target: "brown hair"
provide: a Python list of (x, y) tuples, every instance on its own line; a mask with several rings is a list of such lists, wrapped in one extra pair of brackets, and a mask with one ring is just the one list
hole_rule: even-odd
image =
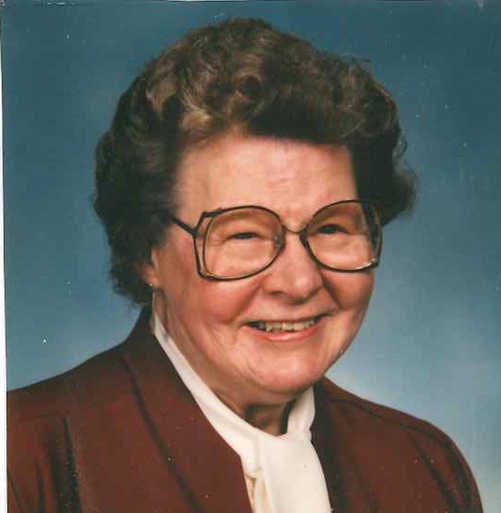
[(96, 186), (95, 209), (105, 227), (111, 251), (111, 276), (117, 291), (129, 297), (138, 304), (148, 303), (151, 295), (140, 274), (140, 266), (149, 260), (152, 248), (162, 242), (168, 223), (164, 213), (176, 211), (176, 169), (183, 151), (198, 144), (209, 141), (235, 126), (250, 135), (284, 138), (319, 144), (346, 145), (352, 157), (359, 196), (378, 200), (383, 221), (387, 223), (412, 204), (414, 185), (411, 175), (401, 170), (401, 157), (404, 149), (396, 106), (389, 93), (376, 81), (363, 63), (320, 51), (296, 36), (275, 30), (264, 21), (253, 19), (234, 19), (192, 31), (172, 47), (166, 48), (134, 81), (120, 99), (111, 128), (102, 136), (96, 151)]

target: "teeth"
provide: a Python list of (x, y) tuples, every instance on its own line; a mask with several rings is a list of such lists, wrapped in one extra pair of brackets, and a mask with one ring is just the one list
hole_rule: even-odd
[(259, 321), (251, 323), (250, 322), (251, 326), (266, 332), (276, 332), (285, 331), (289, 332), (300, 331), (309, 328), (317, 322), (319, 318), (318, 317), (302, 322), (271, 322)]

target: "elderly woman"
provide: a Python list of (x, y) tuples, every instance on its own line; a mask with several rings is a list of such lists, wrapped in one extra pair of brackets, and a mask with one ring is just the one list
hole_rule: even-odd
[(323, 375), (352, 343), (368, 307), (381, 250), (383, 226), (411, 205), (414, 184), (399, 168), (400, 131), (396, 108), (388, 92), (359, 63), (319, 52), (304, 41), (255, 20), (233, 20), (194, 31), (152, 61), (120, 100), (113, 124), (98, 144), (95, 208), (106, 229), (112, 255), (111, 274), (117, 290), (145, 308), (127, 341), (61, 376), (12, 393), (9, 399), (9, 512), (137, 512), (384, 513), (480, 513), (481, 507), (476, 485), (466, 463), (450, 439), (428, 423), (353, 396), (328, 381)]

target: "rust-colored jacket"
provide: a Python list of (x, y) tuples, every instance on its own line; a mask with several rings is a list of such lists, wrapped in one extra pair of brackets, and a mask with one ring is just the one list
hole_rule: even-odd
[[(9, 513), (61, 513), (70, 512), (93, 513), (251, 513), (240, 459), (212, 428), (185, 387), (158, 343), (148, 330), (148, 313), (144, 312), (129, 338), (122, 344), (92, 359), (68, 373), (8, 394), (8, 447)], [(481, 507), (476, 485), (466, 463), (449, 438), (429, 424), (399, 412), (357, 398), (324, 379), (315, 388), (317, 414), (312, 428), (314, 445), (322, 463), (334, 513), (480, 513)]]

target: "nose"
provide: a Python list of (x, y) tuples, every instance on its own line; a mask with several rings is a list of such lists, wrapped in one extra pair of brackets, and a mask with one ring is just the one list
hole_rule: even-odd
[(264, 289), (270, 294), (283, 296), (295, 303), (300, 303), (306, 301), (315, 294), (322, 287), (323, 283), (322, 275), (318, 266), (312, 259), (303, 245), (297, 233), (287, 232), (285, 236), (285, 245), (277, 259), (267, 271), (264, 283)]

